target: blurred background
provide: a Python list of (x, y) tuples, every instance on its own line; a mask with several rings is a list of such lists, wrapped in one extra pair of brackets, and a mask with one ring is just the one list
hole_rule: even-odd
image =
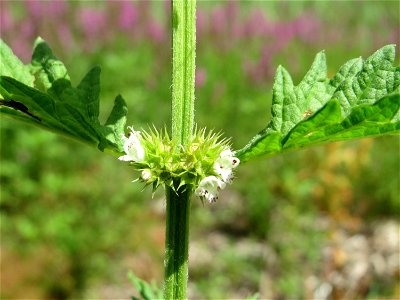
[[(243, 299), (257, 293), (261, 299), (396, 299), (400, 298), (399, 227), (400, 205), (399, 192), (399, 137), (383, 137), (316, 147), (240, 166), (234, 184), (225, 190), (216, 204), (203, 206), (197, 197), (193, 199), (191, 227), (189, 296), (193, 299)], [(131, 182), (135, 176), (130, 168), (110, 156), (75, 142), (1, 116), (1, 166), (0, 170), (1, 188), (1, 299), (128, 299), (136, 292), (126, 276), (129, 271), (160, 286), (163, 278), (164, 229), (164, 198), (161, 190), (151, 200), (151, 191)], [(320, 50), (326, 49), (330, 78), (347, 59), (360, 56), (367, 57), (380, 47), (390, 43), (400, 44), (400, 10), (398, 1), (199, 1), (197, 15), (196, 121), (201, 126), (221, 130), (232, 139), (234, 150), (242, 147), (257, 132), (265, 127), (270, 119), (271, 89), (275, 70), (281, 63), (292, 75), (298, 83)], [(49, 42), (55, 53), (67, 66), (74, 84), (78, 83), (91, 66), (98, 64), (102, 67), (101, 119), (108, 113), (117, 94), (122, 93), (129, 107), (128, 123), (138, 128), (153, 124), (158, 128), (170, 124), (171, 72), (170, 1), (4, 1), (0, 3), (1, 36), (25, 63), (29, 63), (34, 39), (39, 35)]]

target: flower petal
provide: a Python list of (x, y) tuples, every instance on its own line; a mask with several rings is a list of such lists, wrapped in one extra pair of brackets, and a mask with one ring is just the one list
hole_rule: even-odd
[(126, 155), (118, 157), (119, 160), (122, 161), (133, 161), (132, 157), (129, 155)]

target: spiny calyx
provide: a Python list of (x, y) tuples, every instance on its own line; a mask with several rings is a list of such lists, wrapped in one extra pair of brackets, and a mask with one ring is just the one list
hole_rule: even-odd
[(186, 148), (181, 145), (175, 145), (173, 141), (165, 130), (162, 134), (156, 130), (143, 131), (142, 133), (133, 129), (133, 127), (128, 127), (130, 132), (128, 137), (122, 136), (125, 154), (118, 160), (127, 161), (138, 171), (142, 173), (139, 180), (153, 187), (153, 192), (161, 185), (170, 187), (175, 191), (182, 189), (189, 189), (202, 199), (211, 202), (215, 202), (218, 198), (219, 191), (225, 188), (227, 183), (231, 183), (234, 177), (233, 169), (239, 165), (239, 160), (230, 149), (230, 145), (228, 139), (221, 139), (221, 134), (210, 132), (206, 133), (205, 129), (198, 130), (196, 129), (190, 142)]

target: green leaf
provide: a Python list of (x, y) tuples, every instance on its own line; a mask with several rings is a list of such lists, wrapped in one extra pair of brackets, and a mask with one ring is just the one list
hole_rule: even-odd
[[(14, 55), (5, 43), (1, 41), (1, 55), (0, 59), (3, 63), (0, 79), (0, 113), (13, 118), (62, 134), (80, 141), (98, 147), (102, 152), (106, 149), (117, 154), (122, 152), (123, 145), (120, 137), (123, 133), (126, 121), (127, 107), (125, 102), (121, 96), (117, 96), (111, 113), (104, 125), (99, 123), (100, 67), (96, 66), (89, 71), (76, 88), (72, 86), (67, 70), (63, 63), (56, 58), (49, 47), (42, 39), (38, 38), (35, 44), (31, 65), (24, 66)], [(24, 71), (12, 72), (13, 66), (17, 66)], [(28, 84), (33, 77), (32, 84)]]
[(12, 77), (29, 86), (33, 86), (34, 77), (29, 71), (29, 67), (24, 65), (13, 53), (12, 51), (4, 41), (0, 39), (0, 76), (7, 76)]
[(341, 67), (338, 72), (330, 81), (327, 77), (327, 70), (324, 52), (320, 52), (316, 57), (310, 69), (300, 83), (295, 87), (289, 73), (282, 66), (278, 67), (274, 81), (272, 101), (272, 119), (266, 128), (259, 133), (243, 148), (236, 151), (236, 155), (243, 162), (263, 156), (272, 156), (284, 152), (314, 145), (343, 140), (388, 134), (399, 134), (400, 106), (400, 68), (393, 66), (395, 55), (395, 45), (388, 45), (377, 51), (365, 61), (360, 58), (350, 60)]
[(339, 101), (335, 99), (328, 102), (320, 112), (312, 117), (298, 124), (282, 142), (284, 149), (295, 149), (311, 145), (356, 138), (361, 138), (367, 136), (376, 136), (388, 133), (399, 133), (400, 122), (391, 122), (395, 114), (400, 109), (400, 94), (394, 95), (386, 96), (371, 105), (362, 105), (352, 110), (351, 114), (343, 119)]
[(58, 80), (64, 79), (69, 82), (70, 80), (67, 70), (63, 63), (57, 59), (49, 47), (41, 37), (36, 39), (33, 53), (32, 58), (31, 67), (31, 71), (35, 77), (35, 87), (43, 91), (46, 91), (51, 88), (53, 83), (54, 83)]
[(150, 284), (143, 280), (137, 277), (133, 272), (129, 272), (128, 274), (128, 278), (132, 283), (140, 294), (140, 297), (132, 296), (131, 299), (134, 300), (141, 300), (139, 299), (148, 300), (159, 299), (163, 299), (163, 294), (162, 290), (158, 288), (155, 284)]
[(377, 100), (394, 91), (400, 85), (400, 69), (393, 66), (395, 55), (395, 45), (389, 45), (380, 49), (362, 63), (362, 58), (357, 60), (346, 74), (346, 71), (341, 69), (339, 73), (342, 71), (347, 76), (341, 81), (334, 77), (330, 84), (336, 88), (332, 97), (338, 99), (345, 114), (349, 114), (354, 107), (363, 104), (372, 104)]
[(287, 134), (297, 123), (303, 119), (304, 113), (317, 111), (330, 98), (329, 87), (327, 84), (327, 74), (325, 53), (320, 52), (316, 57), (310, 69), (298, 86), (294, 86), (290, 75), (282, 66), (278, 67), (273, 88), (273, 96), (271, 130)]

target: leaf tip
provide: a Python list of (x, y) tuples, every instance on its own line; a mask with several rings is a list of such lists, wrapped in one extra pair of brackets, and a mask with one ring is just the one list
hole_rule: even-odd
[(39, 36), (35, 39), (34, 44), (34, 48), (36, 48), (39, 44), (44, 43), (46, 43), (44, 39), (41, 37)]

